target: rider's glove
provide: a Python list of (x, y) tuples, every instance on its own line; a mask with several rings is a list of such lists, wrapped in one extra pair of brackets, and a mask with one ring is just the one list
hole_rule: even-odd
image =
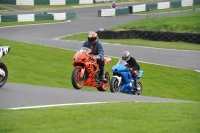
[(127, 63), (125, 66), (129, 68), (132, 68), (130, 67), (132, 66)]
[(100, 56), (99, 55), (95, 55), (94, 54), (93, 59), (100, 59)]

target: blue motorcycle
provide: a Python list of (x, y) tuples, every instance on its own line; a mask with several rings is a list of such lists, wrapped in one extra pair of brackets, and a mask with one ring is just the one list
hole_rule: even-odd
[(143, 71), (139, 71), (138, 74), (137, 79), (138, 77), (138, 86), (137, 90), (134, 86), (134, 81), (131, 74), (131, 69), (126, 66), (127, 63), (124, 60), (120, 59), (116, 65), (112, 67), (113, 75), (113, 76), (110, 83), (110, 91), (113, 93), (121, 92), (123, 93), (135, 95), (141, 95), (142, 93), (142, 84), (139, 80), (141, 77), (143, 73)]

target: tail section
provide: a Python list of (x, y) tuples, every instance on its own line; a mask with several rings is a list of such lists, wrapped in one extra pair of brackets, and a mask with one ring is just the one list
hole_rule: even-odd
[(137, 78), (139, 79), (139, 77), (140, 79), (144, 71), (139, 71), (138, 74)]
[(1, 58), (5, 55), (10, 51), (10, 46), (0, 46), (0, 58)]
[(106, 57), (104, 57), (104, 61), (106, 65), (108, 63), (113, 59)]

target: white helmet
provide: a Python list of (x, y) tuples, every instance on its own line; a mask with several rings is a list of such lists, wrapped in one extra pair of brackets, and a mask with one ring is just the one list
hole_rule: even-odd
[(122, 58), (124, 61), (128, 61), (130, 58), (130, 52), (126, 51), (125, 50), (122, 54)]

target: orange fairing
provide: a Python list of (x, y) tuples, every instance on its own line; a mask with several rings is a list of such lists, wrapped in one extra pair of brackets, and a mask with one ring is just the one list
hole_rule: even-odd
[[(83, 47), (78, 51), (77, 51), (75, 55), (73, 57), (73, 64), (74, 68), (78, 68), (79, 70), (80, 71), (76, 71), (79, 73), (77, 78), (73, 78), (76, 79), (80, 81), (83, 81), (84, 79), (84, 86), (100, 87), (101, 86), (105, 84), (101, 82), (99, 85), (96, 80), (96, 75), (99, 70), (99, 67), (97, 63), (97, 60), (92, 58), (93, 55), (90, 54), (91, 50), (91, 49), (84, 47)], [(111, 58), (104, 58), (105, 64), (106, 64), (111, 61)], [(108, 82), (107, 84), (109, 84)]]
[(106, 57), (104, 57), (104, 61), (106, 65), (108, 63), (113, 59)]

